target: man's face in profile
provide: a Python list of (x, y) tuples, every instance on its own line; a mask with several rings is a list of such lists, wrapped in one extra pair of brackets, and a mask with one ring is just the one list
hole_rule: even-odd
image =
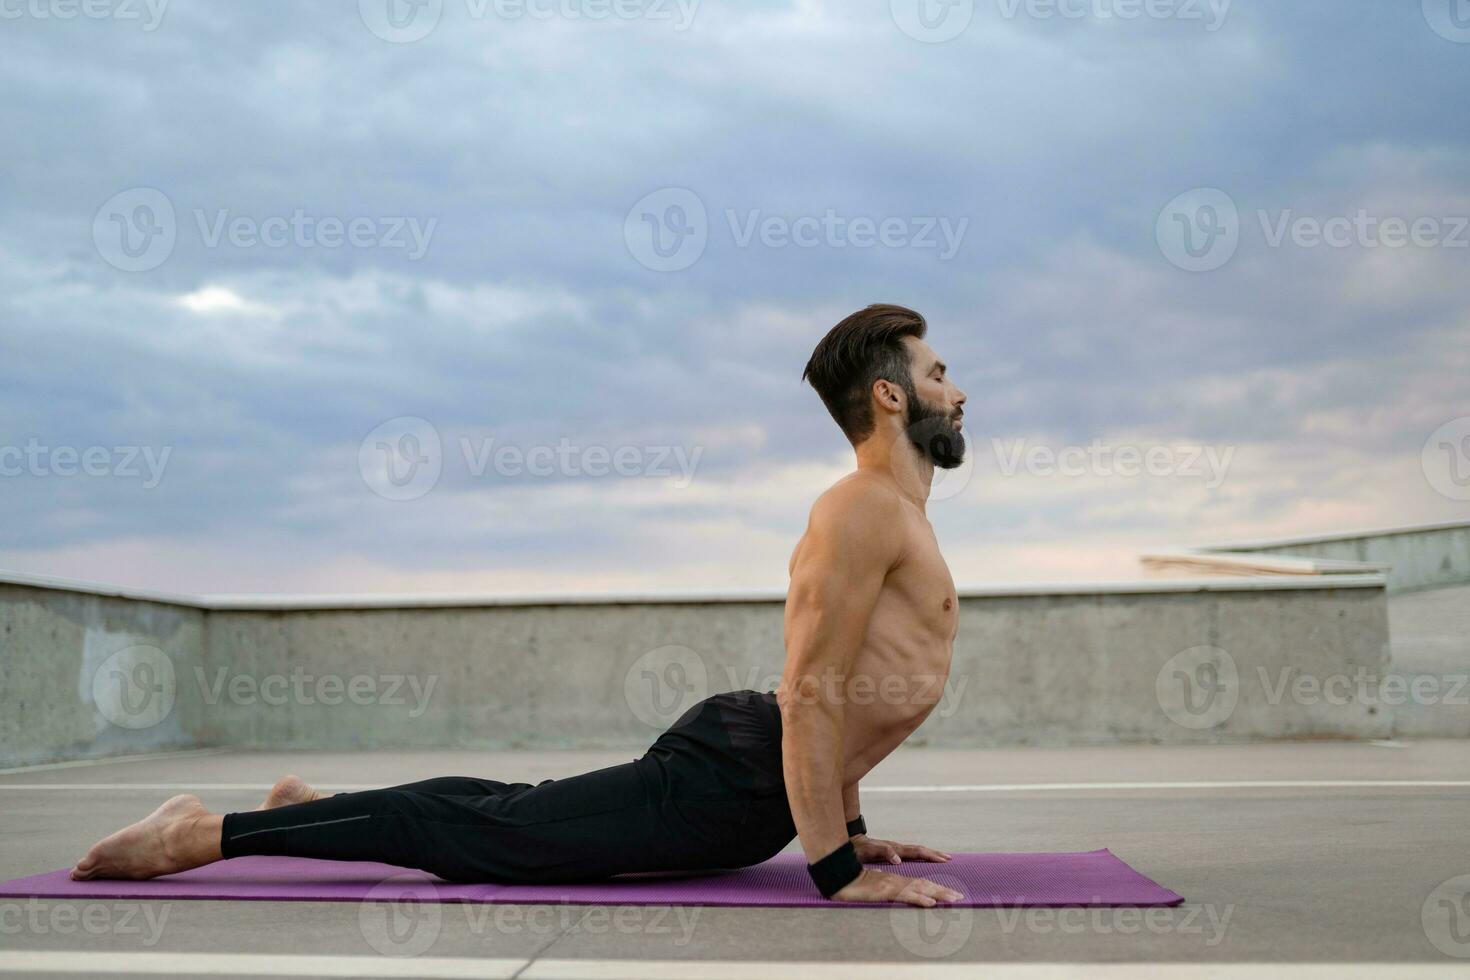
[(915, 447), (941, 469), (955, 469), (963, 463), (966, 445), (962, 431), (963, 406), (967, 396), (948, 378), (946, 365), (924, 341), (910, 337), (905, 339), (910, 358), (910, 382), (905, 388), (908, 402), (906, 424), (906, 433)]

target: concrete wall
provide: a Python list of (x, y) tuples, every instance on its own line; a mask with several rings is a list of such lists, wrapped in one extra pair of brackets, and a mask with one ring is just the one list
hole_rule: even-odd
[[(300, 747), (466, 746), (517, 747), (621, 746), (639, 749), (700, 697), (722, 690), (773, 688), (782, 664), (782, 604), (749, 602), (360, 610), (224, 611), (211, 613), (204, 665), (210, 687), (226, 694), (191, 693), (211, 703), (202, 716), (201, 738), (213, 743)], [(852, 698), (928, 697), (940, 702), (914, 741), (934, 745), (1063, 744), (1145, 741), (1204, 742), (1292, 737), (1386, 737), (1393, 719), (1376, 707), (1296, 698), (1289, 689), (1300, 677), (1350, 676), (1360, 668), (1381, 675), (1389, 659), (1386, 608), (1381, 587), (1285, 584), (1272, 588), (1233, 582), (1201, 590), (986, 594), (961, 598), (961, 626), (950, 679), (897, 677), (889, 691), (853, 689)], [(267, 676), (283, 692), (289, 680), (312, 693), (324, 678), (337, 678), (343, 692), (356, 683), (359, 696), (329, 706), (313, 693), (263, 701)], [(236, 679), (243, 698), (227, 694)]]
[(0, 767), (196, 746), (201, 706), (178, 689), (170, 670), (198, 663), (203, 651), (205, 613), (201, 609), (165, 603), (0, 583)]
[(1470, 582), (1470, 522), (1451, 523), (1294, 539), (1239, 543), (1199, 549), (1212, 552), (1286, 555), (1329, 560), (1389, 564), (1388, 588), (1391, 593), (1404, 592)]
[(1296, 691), (1300, 679), (1345, 677), (1365, 668), (1380, 674), (1389, 659), (1386, 608), (1381, 589), (1320, 587), (1313, 589), (1222, 589), (1200, 592), (1111, 593), (968, 599), (955, 657), (956, 684), (968, 678), (973, 687), (948, 719), (931, 719), (918, 734), (937, 744), (1066, 744), (1123, 741), (1206, 742), (1305, 737), (1386, 737), (1393, 720), (1379, 709), (1352, 701), (1339, 705)]
[[(391, 598), (198, 600), (210, 609), (74, 590), (7, 585), (0, 588), (4, 634), (0, 763), (13, 764), (171, 748), (222, 745), (265, 748), (508, 747), (643, 747), (692, 703), (719, 690), (774, 688), (783, 658), (781, 597), (578, 599)], [(936, 745), (1069, 744), (1126, 741), (1205, 742), (1304, 737), (1382, 737), (1392, 733), (1393, 717), (1351, 692), (1345, 702), (1299, 688), (1365, 672), (1379, 677), (1388, 663), (1388, 627), (1383, 579), (1369, 575), (1327, 578), (1184, 580), (962, 591), (961, 626), (950, 677), (943, 687), (932, 677), (874, 678), (848, 692), (851, 700), (900, 698), (939, 703), (913, 741)]]

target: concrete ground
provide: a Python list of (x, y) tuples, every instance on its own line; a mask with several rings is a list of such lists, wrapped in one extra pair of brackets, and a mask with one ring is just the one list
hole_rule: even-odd
[[(1377, 744), (1322, 742), (1200, 747), (1137, 746), (1066, 749), (901, 750), (864, 783), (864, 809), (874, 834), (966, 851), (1061, 851), (1109, 848), (1143, 873), (1186, 896), (1185, 906), (1166, 910), (918, 910), (481, 906), (392, 907), (323, 903), (0, 900), (0, 973), (67, 975), (172, 974), (543, 977), (826, 976), (975, 976), (977, 963), (1013, 965), (990, 975), (1081, 976), (1389, 975), (1470, 976), (1470, 754), (1460, 740)], [(93, 840), (142, 815), (172, 793), (195, 790), (213, 810), (250, 808), (275, 777), (292, 771), (326, 788), (389, 784), (434, 774), (471, 773), (514, 781), (554, 777), (626, 760), (631, 753), (426, 753), (298, 754), (209, 752), (0, 772), (0, 876), (7, 879), (70, 865)], [(1294, 964), (1270, 968), (1230, 966), (1265, 962)]]

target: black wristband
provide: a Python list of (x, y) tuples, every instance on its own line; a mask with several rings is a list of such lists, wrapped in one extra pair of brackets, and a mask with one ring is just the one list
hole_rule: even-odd
[(823, 896), (829, 898), (859, 876), (862, 871), (862, 866), (857, 857), (854, 846), (849, 840), (829, 854), (813, 864), (808, 865), (808, 871), (813, 881)]
[(863, 817), (860, 815), (852, 820), (847, 822), (846, 827), (849, 837), (867, 833), (867, 829)]

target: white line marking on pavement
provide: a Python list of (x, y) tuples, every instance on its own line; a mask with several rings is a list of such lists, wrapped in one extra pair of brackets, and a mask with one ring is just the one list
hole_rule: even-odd
[[(122, 790), (185, 792), (220, 791), (240, 791), (263, 792), (273, 788), (271, 783), (133, 783), (124, 782), (108, 783), (7, 783), (0, 780), (0, 789), (91, 791)], [(371, 784), (317, 784), (318, 789), (332, 791), (355, 791), (385, 788), (387, 784), (375, 783)]]
[[(1470, 788), (1469, 780), (1253, 780), (1249, 781), (1112, 782), (1010, 784), (875, 785), (862, 787), (864, 793), (1002, 793), (1086, 791), (1151, 790), (1311, 789), (1376, 789), (1421, 788), (1429, 789)], [(0, 790), (117, 791), (161, 791), (176, 792), (243, 791), (262, 792), (271, 789), (270, 783), (10, 783), (0, 781)], [(317, 788), (330, 791), (356, 791), (383, 788), (384, 784), (323, 784)]]
[[(424, 957), (398, 959), (363, 956), (236, 954), (215, 953), (0, 951), (0, 972), (36, 974), (66, 972), (100, 975), (279, 976), (399, 978), (413, 977), (494, 980), (518, 976), (524, 980), (739, 980), (757, 975), (764, 980), (884, 980), (894, 977), (949, 978), (997, 977), (1036, 980), (1252, 980), (1263, 976), (1295, 980), (1377, 980), (1385, 975), (1385, 964), (1155, 963), (1064, 963), (721, 961), (697, 960), (499, 959)], [(1467, 964), (1393, 964), (1390, 974), (1402, 980), (1445, 980), (1467, 976)]]
[(1470, 780), (1250, 780), (1244, 781), (1117, 782), (941, 785), (919, 786), (862, 786), (862, 792), (910, 793), (1068, 791), (1248, 789), (1355, 788), (1470, 788)]
[(1263, 977), (1286, 980), (1379, 980), (1389, 974), (1397, 980), (1439, 980), (1452, 977), (1463, 980), (1470, 972), (1464, 964), (1394, 965), (1386, 971), (1384, 964), (1157, 963), (873, 962), (630, 961), (581, 959), (543, 959), (532, 962), (517, 980), (745, 980), (751, 977), (773, 980), (884, 980), (894, 977), (939, 978), (1014, 978), (1018, 980), (1233, 980), (1259, 980)]
[(33, 974), (64, 972), (97, 975), (126, 974), (206, 976), (233, 975), (327, 977), (409, 978), (474, 978), (488, 980), (512, 977), (530, 961), (522, 959), (432, 958), (391, 958), (367, 956), (289, 955), (205, 953), (18, 951), (0, 952), (0, 972)]

